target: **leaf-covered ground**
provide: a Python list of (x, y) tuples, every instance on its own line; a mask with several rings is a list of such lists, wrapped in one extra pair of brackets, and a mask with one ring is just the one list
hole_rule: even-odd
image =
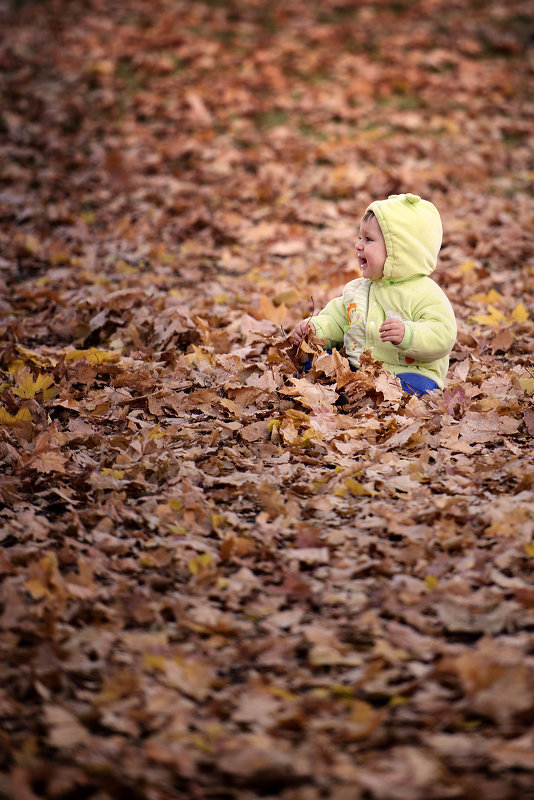
[[(0, 500), (0, 796), (14, 800), (257, 800), (422, 800), (534, 798), (534, 408), (534, 332), (532, 39), (530, 2), (289, 0), (127, 0), (0, 2)], [(353, 247), (357, 223), (369, 200), (409, 190), (433, 200), (442, 213), (445, 235), (437, 276), (455, 306), (460, 328), (446, 388), (421, 399), (410, 398), (371, 360), (354, 376), (341, 354), (318, 356), (310, 373), (298, 375), (286, 337), (294, 324), (336, 294), (357, 269)]]

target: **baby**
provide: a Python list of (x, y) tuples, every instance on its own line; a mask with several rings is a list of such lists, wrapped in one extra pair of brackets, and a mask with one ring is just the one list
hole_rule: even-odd
[(449, 354), (455, 342), (457, 330), (453, 309), (445, 293), (429, 276), (434, 271), (442, 240), (442, 228), (439, 213), (433, 204), (413, 194), (391, 195), (387, 200), (377, 200), (370, 204), (362, 218), (356, 249), (362, 277), (351, 281), (345, 286), (342, 295), (330, 301), (319, 314), (299, 323), (291, 334), (294, 342), (299, 345), (310, 326), (316, 336), (326, 339), (330, 347), (343, 345), (352, 368), (357, 368), (362, 351), (369, 348), (374, 359), (382, 362), (385, 369), (399, 377), (403, 389), (413, 394), (423, 394), (436, 388), (443, 388), (449, 362)]

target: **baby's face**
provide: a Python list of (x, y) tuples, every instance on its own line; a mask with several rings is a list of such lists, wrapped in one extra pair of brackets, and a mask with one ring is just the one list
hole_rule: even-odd
[(357, 251), (358, 263), (363, 277), (372, 280), (378, 280), (383, 276), (384, 266), (387, 255), (385, 241), (376, 217), (373, 216), (361, 221), (359, 237), (355, 246)]

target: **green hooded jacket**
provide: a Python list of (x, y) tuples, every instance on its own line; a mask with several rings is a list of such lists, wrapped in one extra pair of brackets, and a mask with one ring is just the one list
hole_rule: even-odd
[[(443, 388), (449, 362), (449, 354), (455, 342), (457, 331), (454, 313), (450, 302), (441, 288), (429, 276), (434, 271), (442, 240), (442, 228), (439, 213), (433, 204), (413, 194), (401, 194), (371, 203), (367, 209), (375, 214), (385, 240), (387, 254), (382, 278), (372, 281), (361, 278), (347, 283), (342, 296), (332, 299), (319, 314), (311, 318), (315, 326), (317, 336), (326, 339), (331, 347), (344, 345), (347, 341), (361, 341), (362, 349), (370, 349), (373, 357), (382, 362), (385, 369), (393, 373), (418, 373), (434, 380), (439, 387)], [(379, 329), (387, 316), (401, 317), (405, 325), (405, 335), (399, 345), (380, 341)], [(367, 309), (358, 309), (351, 300), (356, 296), (367, 296)], [(347, 346), (348, 359), (357, 367), (360, 355), (351, 356)]]

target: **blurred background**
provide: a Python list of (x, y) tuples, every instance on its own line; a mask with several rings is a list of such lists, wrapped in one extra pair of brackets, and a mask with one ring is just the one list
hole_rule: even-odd
[[(467, 0), (371, 1), (149, 0), (17, 1), (0, 3), (0, 247), (0, 268), (7, 299), (33, 311), (23, 335), (40, 342), (108, 344), (114, 327), (89, 329), (91, 297), (133, 286), (149, 293), (172, 292), (219, 329), (245, 312), (287, 326), (316, 308), (356, 273), (353, 244), (359, 219), (369, 200), (408, 190), (432, 199), (443, 215), (445, 239), (438, 273), (462, 318), (469, 315), (471, 287), (502, 292), (532, 289), (532, 170), (533, 102), (532, 9), (528, 0)], [(63, 307), (50, 319), (50, 293), (60, 291)], [(39, 326), (35, 316), (43, 290), (48, 319)], [(223, 350), (230, 345), (223, 335), (216, 347)], [(511, 288), (520, 267), (522, 283)], [(126, 350), (135, 343), (123, 335)]]

